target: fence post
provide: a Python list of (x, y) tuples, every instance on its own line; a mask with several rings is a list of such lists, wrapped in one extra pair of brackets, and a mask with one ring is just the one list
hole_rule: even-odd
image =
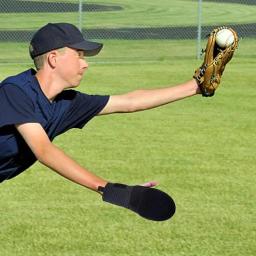
[(84, 0), (79, 0), (79, 8), (78, 13), (79, 11), (78, 16), (79, 18), (78, 23), (78, 27), (81, 32), (82, 30), (82, 19), (83, 9), (83, 5), (82, 1)]
[(198, 0), (198, 21), (197, 38), (197, 59), (200, 59), (201, 57), (201, 39), (202, 23), (202, 0)]

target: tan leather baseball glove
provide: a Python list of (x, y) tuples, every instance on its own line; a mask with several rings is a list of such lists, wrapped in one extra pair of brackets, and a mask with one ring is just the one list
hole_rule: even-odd
[(200, 88), (202, 95), (208, 97), (213, 96), (216, 90), (220, 83), (221, 77), (224, 71), (226, 64), (232, 59), (234, 52), (238, 46), (238, 38), (237, 34), (232, 28), (227, 28), (233, 33), (234, 37), (234, 42), (229, 46), (225, 48), (220, 48), (216, 42), (216, 36), (219, 31), (228, 27), (220, 27), (213, 30), (209, 35), (208, 40), (205, 51), (204, 61), (200, 67), (195, 71), (193, 78), (195, 78)]

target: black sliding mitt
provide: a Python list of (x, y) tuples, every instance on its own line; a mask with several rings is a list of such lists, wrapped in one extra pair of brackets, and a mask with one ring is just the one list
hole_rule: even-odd
[(163, 191), (153, 188), (141, 186), (130, 186), (123, 184), (113, 183), (108, 183), (104, 188), (99, 186), (98, 191), (102, 192), (103, 201), (117, 205), (131, 210), (135, 212), (141, 216), (147, 219), (155, 221), (162, 221), (166, 220), (170, 218), (174, 215), (176, 208), (175, 203), (171, 197)]

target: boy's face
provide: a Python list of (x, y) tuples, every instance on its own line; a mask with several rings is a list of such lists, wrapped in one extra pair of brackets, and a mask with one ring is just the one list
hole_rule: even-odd
[(56, 59), (56, 72), (58, 73), (60, 80), (61, 78), (66, 86), (64, 87), (67, 88), (77, 87), (80, 83), (83, 77), (83, 75), (85, 71), (88, 67), (88, 63), (86, 62), (84, 53), (82, 50), (78, 50), (66, 47), (65, 47), (62, 52), (59, 52)]

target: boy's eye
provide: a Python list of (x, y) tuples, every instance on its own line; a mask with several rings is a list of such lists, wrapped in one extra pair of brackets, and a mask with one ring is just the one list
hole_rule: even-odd
[(79, 51), (77, 52), (80, 59), (81, 57), (82, 59), (86, 56), (84, 56), (84, 52), (83, 51)]

